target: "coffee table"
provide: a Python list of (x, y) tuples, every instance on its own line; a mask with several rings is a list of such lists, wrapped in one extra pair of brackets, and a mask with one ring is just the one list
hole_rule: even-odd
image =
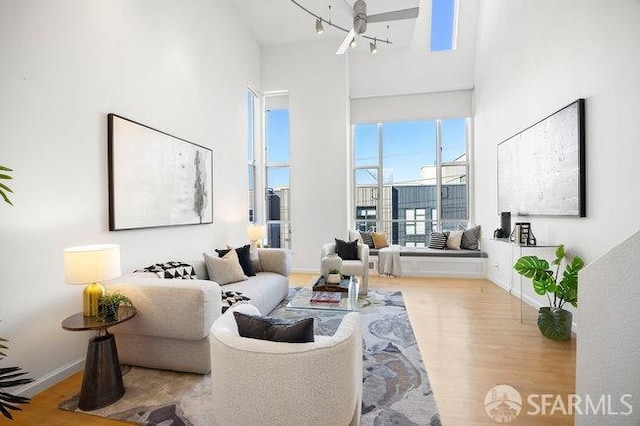
[(341, 293), (342, 297), (339, 303), (311, 303), (311, 298), (313, 291), (311, 287), (319, 278), (317, 275), (313, 280), (310, 287), (306, 287), (299, 290), (296, 294), (286, 306), (287, 309), (303, 309), (320, 310), (343, 311), (347, 312), (358, 311), (358, 298), (359, 284), (357, 278), (353, 275), (349, 280), (348, 287), (348, 291)]

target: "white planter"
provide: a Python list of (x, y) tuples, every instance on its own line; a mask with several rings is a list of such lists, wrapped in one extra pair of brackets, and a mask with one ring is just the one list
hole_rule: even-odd
[(341, 274), (328, 274), (326, 280), (327, 282), (332, 284), (336, 284), (340, 283), (341, 279)]

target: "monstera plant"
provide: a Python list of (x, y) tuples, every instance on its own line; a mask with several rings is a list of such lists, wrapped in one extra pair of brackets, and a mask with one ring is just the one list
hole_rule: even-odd
[[(4, 391), (5, 389), (26, 384), (33, 382), (33, 379), (27, 378), (20, 378), (28, 373), (24, 372), (20, 372), (21, 367), (0, 367), (0, 413), (8, 419), (13, 420), (13, 416), (9, 410), (22, 410), (18, 405), (28, 403), (30, 398), (14, 395)], [(13, 205), (9, 198), (7, 193), (14, 193), (7, 185), (0, 181), (0, 195), (8, 205)], [(13, 178), (5, 172), (10, 172), (13, 170), (4, 166), (0, 166), (0, 180), (8, 180)], [(4, 359), (5, 355), (4, 350), (8, 349), (5, 343), (8, 341), (0, 336), (0, 360)]]
[[(568, 303), (577, 308), (578, 296), (578, 273), (584, 266), (583, 260), (577, 256), (569, 258), (564, 249), (564, 245), (560, 245), (556, 250), (554, 259), (551, 264), (556, 267), (554, 272), (547, 261), (536, 256), (524, 256), (518, 259), (513, 268), (520, 274), (531, 279), (534, 290), (539, 295), (546, 295), (549, 303), (549, 307), (543, 307), (539, 309), (538, 326), (543, 335), (553, 340), (569, 340), (571, 336), (572, 313), (562, 308)], [(566, 267), (560, 276), (560, 270), (563, 263)]]
[[(7, 185), (0, 181), (0, 195), (4, 200), (7, 204), (13, 205), (11, 201), (8, 197), (8, 193), (14, 193)], [(12, 172), (12, 169), (5, 166), (0, 166), (0, 180), (9, 180), (13, 178), (5, 172)]]

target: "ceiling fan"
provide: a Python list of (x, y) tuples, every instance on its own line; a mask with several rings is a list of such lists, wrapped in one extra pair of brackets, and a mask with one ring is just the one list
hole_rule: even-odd
[(357, 35), (363, 35), (366, 31), (367, 23), (386, 22), (418, 18), (419, 7), (410, 8), (371, 15), (367, 15), (367, 6), (364, 0), (358, 0), (351, 6), (344, 0), (344, 4), (348, 7), (353, 17), (353, 26), (335, 53), (338, 55), (344, 54), (351, 43)]

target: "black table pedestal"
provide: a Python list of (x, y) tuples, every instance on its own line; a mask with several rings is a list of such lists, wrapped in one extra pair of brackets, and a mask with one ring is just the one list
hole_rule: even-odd
[(91, 339), (88, 346), (87, 355), (82, 386), (80, 394), (78, 407), (82, 410), (88, 411), (97, 409), (111, 404), (119, 399), (124, 395), (125, 391), (120, 368), (116, 345), (114, 336), (106, 331), (105, 335), (98, 336)]

